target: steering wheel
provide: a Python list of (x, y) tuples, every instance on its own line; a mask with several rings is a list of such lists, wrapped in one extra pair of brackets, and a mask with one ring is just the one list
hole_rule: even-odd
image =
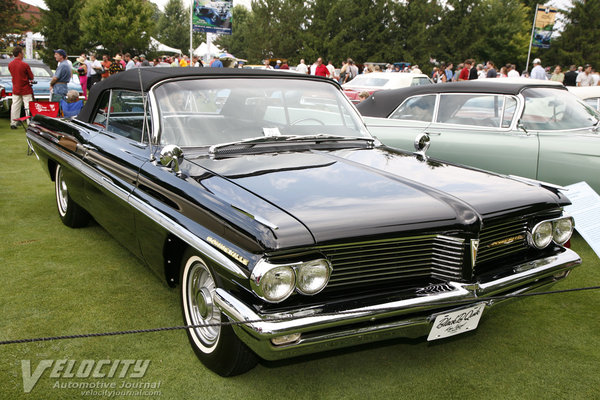
[(325, 125), (324, 122), (312, 117), (308, 117), (310, 118), (305, 118), (297, 120), (291, 123), (291, 125), (296, 125), (299, 123), (309, 121), (313, 121), (319, 124), (324, 126)]
[(557, 122), (563, 118), (565, 113), (564, 109), (563, 111), (556, 112), (552, 118), (553, 123), (554, 122)]

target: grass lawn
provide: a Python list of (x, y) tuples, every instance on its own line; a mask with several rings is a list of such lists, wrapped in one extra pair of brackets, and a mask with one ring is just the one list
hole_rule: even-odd
[[(138, 382), (160, 384), (154, 397), (168, 399), (393, 399), (600, 399), (600, 291), (586, 291), (529, 298), (499, 306), (485, 313), (476, 332), (429, 344), (425, 339), (394, 341), (276, 363), (262, 363), (245, 375), (224, 379), (206, 370), (196, 358), (189, 345), (184, 331), (178, 331), (0, 346), (0, 399), (70, 399), (102, 397), (81, 395), (84, 389), (55, 387), (61, 384), (99, 383), (130, 384)], [(0, 121), (0, 340), (172, 326), (182, 324), (177, 292), (167, 286), (96, 224), (77, 230), (67, 228), (60, 222), (56, 210), (53, 185), (34, 156), (27, 156), (23, 130), (9, 130), (8, 118)], [(29, 360), (32, 374), (41, 360), (75, 359), (79, 366), (83, 360), (151, 360), (143, 378), (53, 378), (50, 369), (46, 370), (30, 393), (24, 394), (22, 360)], [(582, 256), (583, 264), (553, 290), (600, 285), (600, 260), (578, 235), (572, 241), (573, 248)]]

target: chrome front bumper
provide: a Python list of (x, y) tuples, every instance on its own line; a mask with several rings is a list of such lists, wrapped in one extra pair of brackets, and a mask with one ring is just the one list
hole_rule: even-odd
[[(338, 348), (399, 337), (413, 338), (427, 335), (431, 327), (435, 314), (464, 306), (470, 301), (474, 303), (487, 302), (486, 309), (502, 301), (490, 299), (486, 302), (486, 297), (501, 295), (519, 294), (533, 291), (564, 278), (570, 270), (581, 263), (579, 256), (570, 249), (565, 249), (561, 254), (514, 266), (512, 275), (487, 282), (465, 283), (449, 282), (450, 290), (434, 294), (401, 299), (395, 301), (344, 310), (339, 310), (335, 313), (326, 313), (320, 308), (297, 309), (291, 312), (272, 314), (261, 314), (223, 289), (216, 289), (215, 302), (222, 312), (235, 322), (249, 321), (245, 324), (234, 325), (234, 329), (239, 338), (261, 357), (268, 360), (276, 360)], [(301, 338), (293, 343), (282, 345), (274, 345), (270, 339), (301, 332)], [(453, 305), (443, 304), (449, 302), (457, 302)]]

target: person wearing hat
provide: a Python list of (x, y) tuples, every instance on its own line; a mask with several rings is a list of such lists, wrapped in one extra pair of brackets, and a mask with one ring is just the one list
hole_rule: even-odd
[(577, 75), (576, 81), (576, 85), (579, 86), (593, 86), (592, 70), (592, 66), (590, 64), (586, 64), (584, 67), (583, 71)]
[(541, 65), (541, 61), (539, 58), (535, 58), (533, 61), (534, 68), (532, 70), (529, 76), (533, 79), (543, 80), (547, 80), (548, 78), (544, 69)]
[(276, 60), (276, 66), (275, 64), (274, 69), (280, 69), (281, 65), (281, 60)]
[(81, 85), (84, 96), (84, 97), (87, 101), (87, 92), (88, 68), (86, 64), (86, 60), (84, 56), (80, 56), (75, 60), (79, 63), (76, 68), (77, 73), (79, 77), (79, 81)]
[(53, 52), (58, 65), (57, 68), (50, 82), (51, 96), (51, 101), (60, 102), (61, 99), (65, 99), (68, 91), (68, 82), (70, 82), (72, 75), (71, 65), (67, 60), (67, 55), (64, 49), (58, 49)]
[(110, 66), (109, 71), (110, 75), (113, 75), (123, 71), (124, 69), (122, 64), (121, 63), (121, 57), (118, 53), (114, 58), (113, 56), (113, 61)]
[(140, 66), (143, 67), (147, 67), (151, 66), (150, 63), (146, 58), (145, 54), (140, 54), (139, 59), (140, 57)]

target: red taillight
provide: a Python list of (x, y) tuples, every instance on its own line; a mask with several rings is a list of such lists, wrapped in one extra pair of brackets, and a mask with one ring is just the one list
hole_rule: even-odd
[(6, 97), (6, 93), (4, 88), (3, 87), (0, 91), (0, 98), (2, 98)]
[(565, 243), (562, 245), (566, 248), (571, 248), (571, 246), (570, 239)]

